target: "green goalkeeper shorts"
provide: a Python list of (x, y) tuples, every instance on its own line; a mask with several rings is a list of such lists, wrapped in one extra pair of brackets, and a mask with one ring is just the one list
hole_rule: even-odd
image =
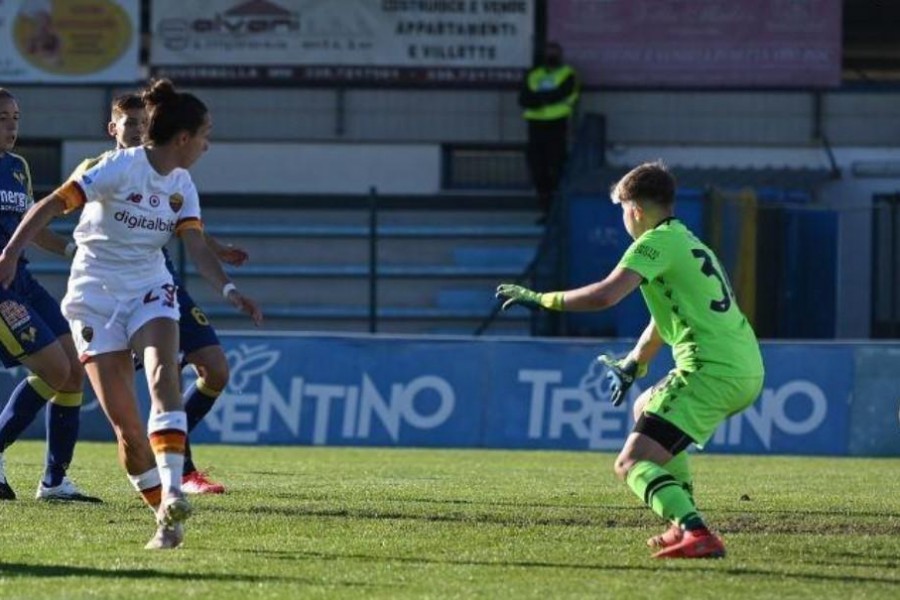
[(653, 387), (644, 412), (653, 414), (671, 423), (691, 438), (701, 449), (721, 423), (731, 416), (745, 410), (757, 399), (762, 390), (763, 376), (732, 378), (696, 372), (686, 372), (675, 369)]

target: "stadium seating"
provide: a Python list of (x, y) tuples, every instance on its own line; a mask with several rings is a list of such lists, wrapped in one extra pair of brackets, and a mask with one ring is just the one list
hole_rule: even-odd
[[(516, 196), (499, 201), (447, 198), (421, 198), (397, 203), (385, 198), (377, 214), (376, 241), (371, 243), (372, 215), (365, 201), (349, 201), (346, 207), (329, 208), (317, 203), (284, 209), (285, 200), (264, 209), (242, 200), (213, 199), (204, 211), (205, 230), (223, 243), (233, 243), (248, 250), (252, 259), (244, 267), (227, 269), (241, 288), (260, 302), (266, 312), (266, 329), (285, 329), (369, 332), (372, 328), (370, 298), (375, 297), (375, 328), (378, 332), (471, 334), (494, 307), (493, 291), (498, 282), (518, 277), (532, 259), (543, 229), (535, 224), (530, 196)], [(206, 284), (175, 242), (169, 249), (191, 295), (220, 329), (247, 329), (253, 326)], [(33, 271), (55, 296), (63, 295), (68, 268), (66, 261), (40, 252), (31, 252)], [(530, 333), (528, 313), (516, 311), (503, 314), (491, 327), (490, 333), (516, 335)], [(72, 230), (70, 223), (55, 226), (63, 234)], [(372, 263), (369, 256), (374, 247), (378, 259)]]

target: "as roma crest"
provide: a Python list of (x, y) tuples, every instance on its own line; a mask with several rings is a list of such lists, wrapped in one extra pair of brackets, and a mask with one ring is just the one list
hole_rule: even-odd
[(169, 196), (169, 205), (172, 211), (176, 213), (180, 211), (183, 205), (184, 199), (181, 194), (176, 193)]

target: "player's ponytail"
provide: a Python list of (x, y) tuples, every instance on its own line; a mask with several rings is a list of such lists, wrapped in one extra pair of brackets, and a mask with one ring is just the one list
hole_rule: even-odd
[(193, 135), (197, 132), (204, 123), (208, 110), (205, 104), (192, 94), (188, 93), (178, 92), (171, 81), (167, 79), (159, 79), (151, 82), (149, 86), (142, 92), (141, 97), (149, 113), (149, 122), (147, 136), (150, 141), (157, 145), (167, 144), (179, 131), (186, 131)]

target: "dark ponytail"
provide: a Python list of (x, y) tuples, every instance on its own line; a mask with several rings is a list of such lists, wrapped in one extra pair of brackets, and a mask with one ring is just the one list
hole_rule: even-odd
[(149, 86), (142, 92), (141, 97), (149, 113), (149, 124), (147, 134), (148, 139), (157, 145), (162, 145), (168, 142), (180, 131), (187, 131), (192, 135), (196, 134), (205, 121), (208, 111), (206, 105), (195, 96), (189, 93), (178, 92), (171, 81), (167, 79), (159, 79), (151, 82)]

